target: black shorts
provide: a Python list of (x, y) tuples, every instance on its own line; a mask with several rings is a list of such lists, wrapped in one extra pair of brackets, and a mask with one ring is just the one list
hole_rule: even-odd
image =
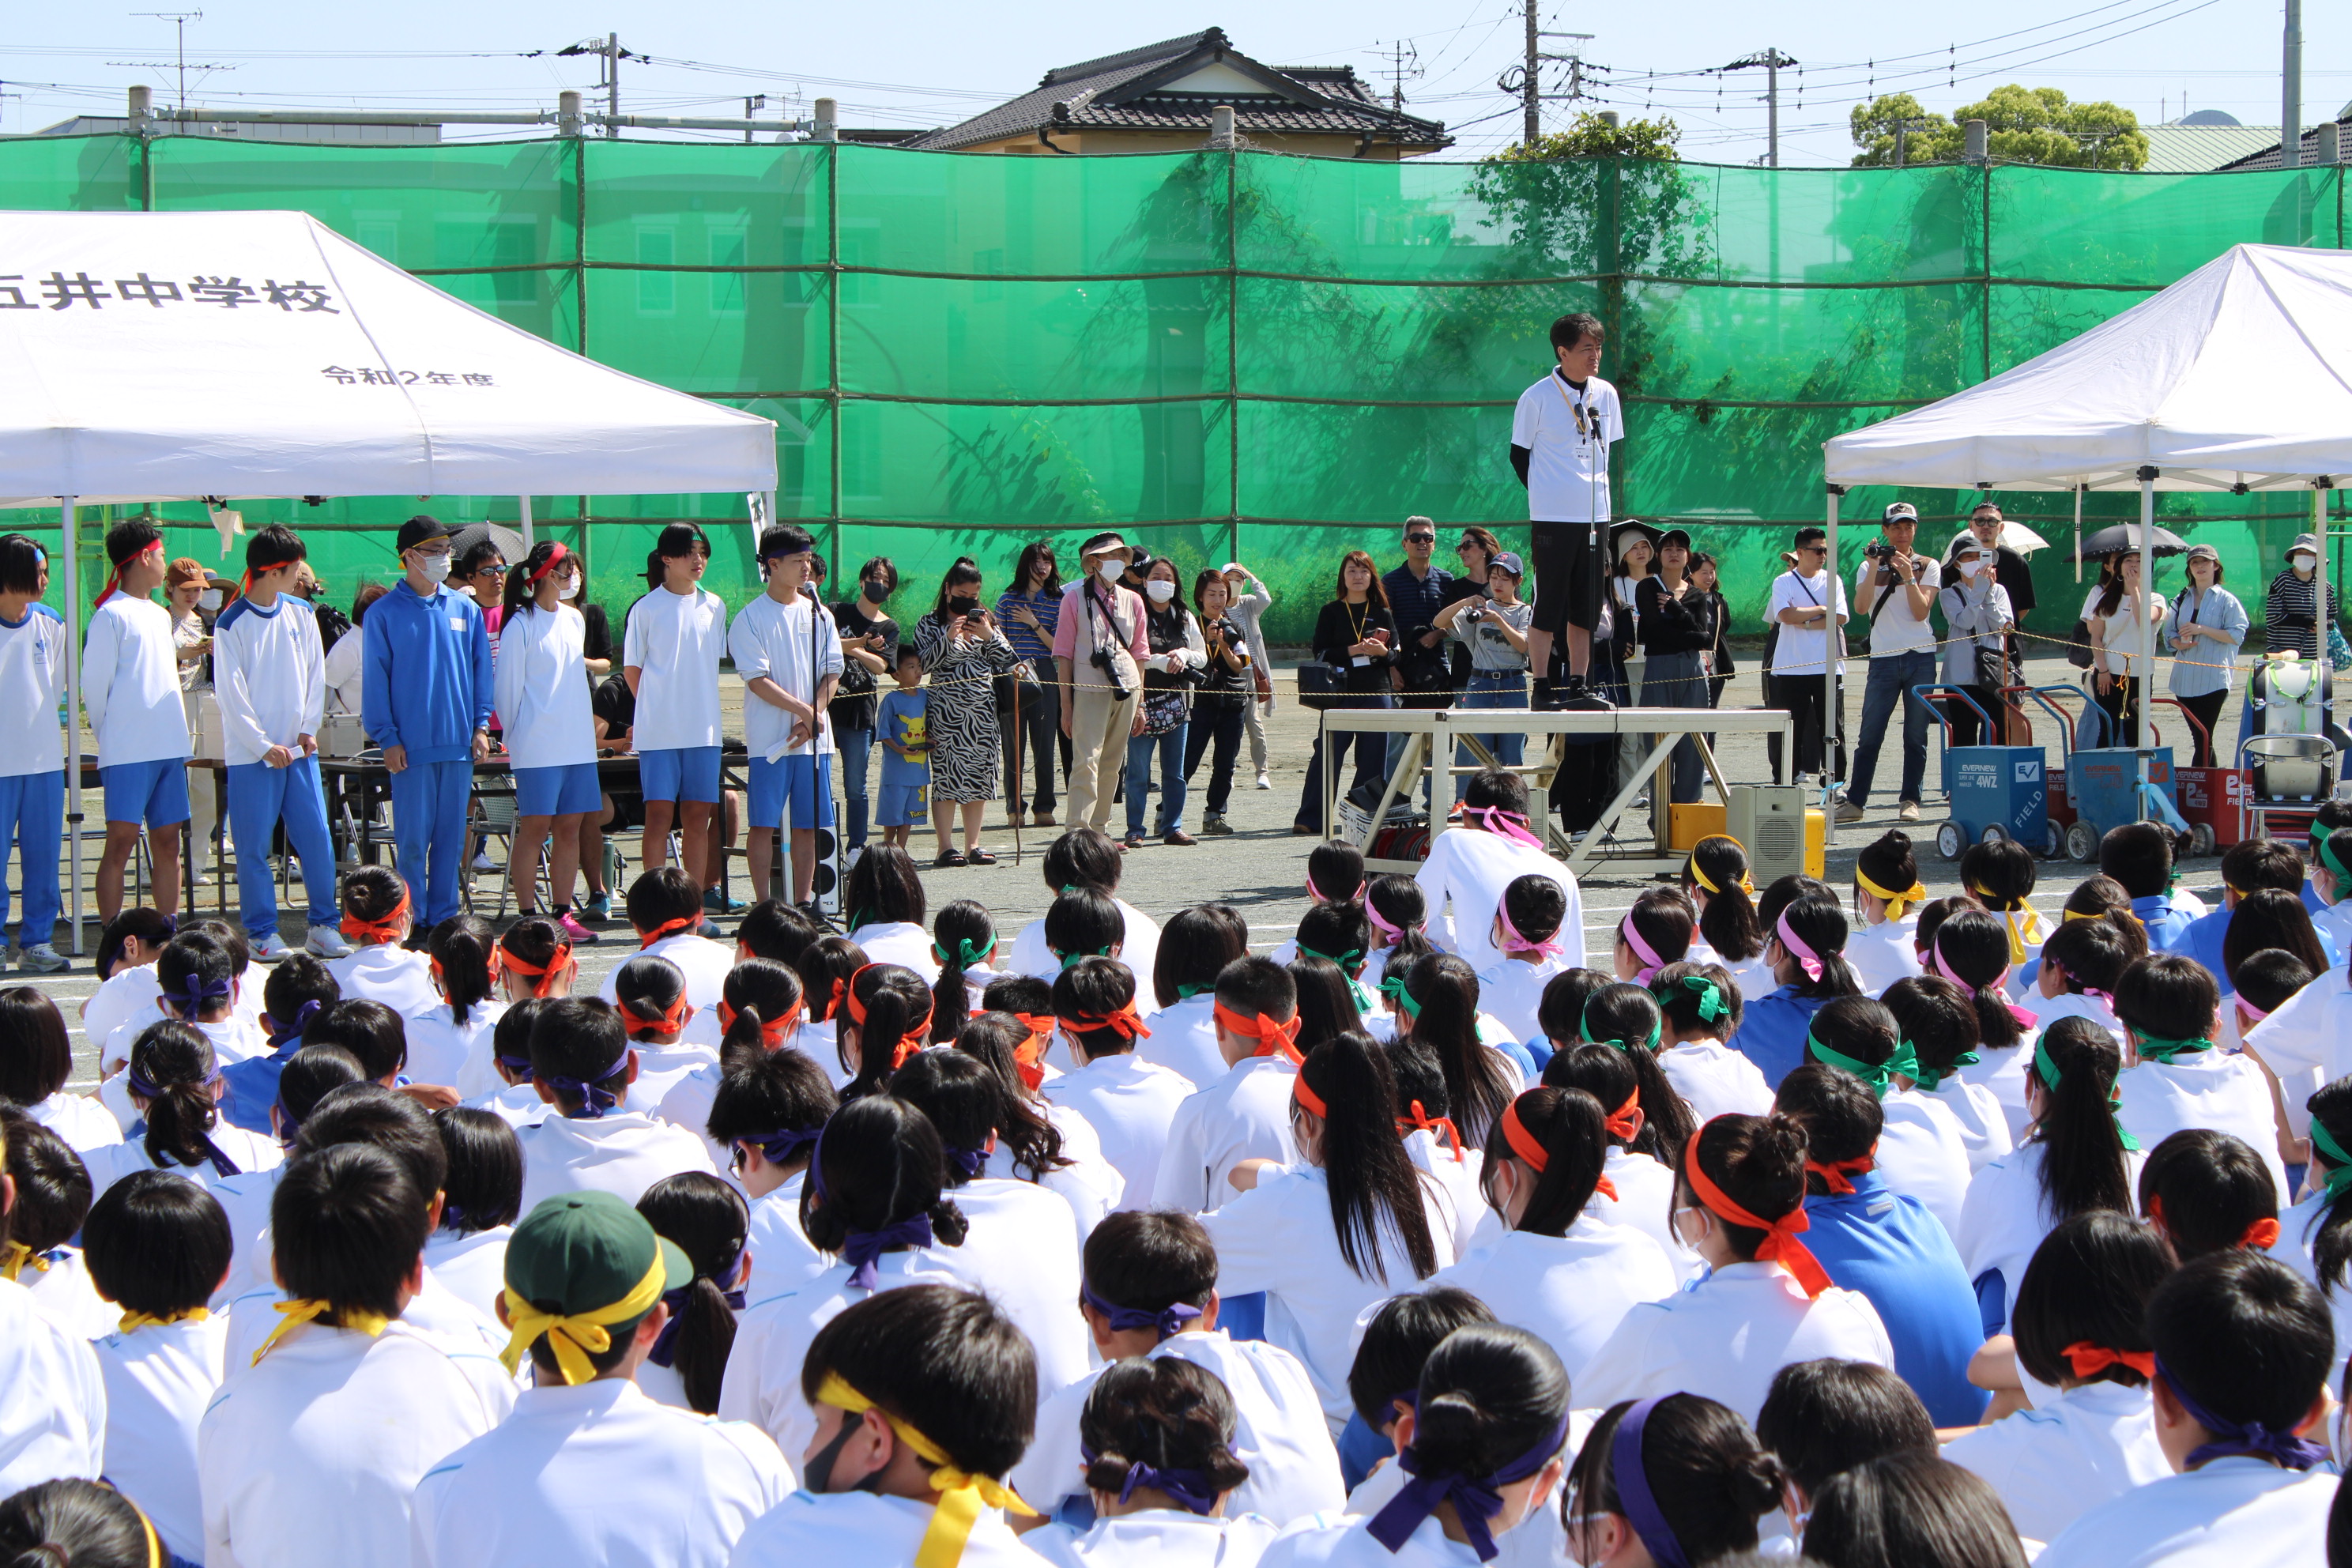
[(1598, 624), (1601, 585), (1597, 560), (1592, 545), (1593, 525), (1588, 522), (1535, 522), (1530, 524), (1534, 613), (1531, 629), (1557, 636), (1570, 625), (1590, 631)]

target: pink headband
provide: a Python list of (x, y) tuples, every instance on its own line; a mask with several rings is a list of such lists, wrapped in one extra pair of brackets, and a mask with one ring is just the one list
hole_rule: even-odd
[(1529, 941), (1517, 931), (1508, 914), (1507, 902), (1498, 903), (1497, 919), (1504, 934), (1502, 949), (1506, 953), (1530, 952), (1541, 957), (1559, 956), (1565, 950), (1557, 934), (1539, 941)]
[(1477, 817), (1486, 830), (1510, 840), (1540, 849), (1545, 847), (1543, 841), (1528, 830), (1529, 818), (1526, 814), (1511, 812), (1498, 806), (1465, 807), (1465, 817)]
[(1775, 932), (1786, 951), (1798, 959), (1801, 968), (1811, 980), (1819, 981), (1823, 973), (1823, 960), (1794, 932), (1789, 922), (1788, 910), (1785, 907), (1776, 921)]
[(1343, 900), (1332, 900), (1319, 890), (1310, 871), (1306, 878), (1306, 887), (1311, 897), (1318, 902), (1328, 903), (1351, 903), (1363, 897), (1368, 888), (1368, 881), (1360, 883), (1359, 888), (1349, 899)]
[(1364, 901), (1363, 908), (1368, 919), (1382, 938), (1382, 945), (1391, 945), (1403, 934), (1403, 928), (1391, 922), (1381, 915), (1368, 896)]
[(2236, 1003), (2241, 1011), (2249, 1016), (2254, 1021), (2259, 1023), (2270, 1016), (2268, 1011), (2258, 1007), (2245, 999), (2242, 993), (2238, 993), (2235, 997)]
[[(1643, 938), (1633, 923), (1630, 913), (1621, 921), (1618, 930), (1619, 936), (1642, 962), (1643, 966), (1638, 972), (1634, 983), (1646, 986), (1664, 965), (1664, 961)], [(1812, 973), (1818, 979), (1818, 963)]]
[[(1929, 950), (1930, 961), (1937, 973), (1951, 983), (1971, 992), (1979, 989), (1953, 970), (1940, 951), (1940, 931)], [(2004, 999), (2004, 1004), (2021, 1028), (2031, 1029), (2038, 1025), (2038, 1016)], [(2005, 965), (1985, 988), (1999, 993), (2010, 972), (2009, 967)], [(2087, 992), (2084, 994), (2097, 995), (2103, 994)]]

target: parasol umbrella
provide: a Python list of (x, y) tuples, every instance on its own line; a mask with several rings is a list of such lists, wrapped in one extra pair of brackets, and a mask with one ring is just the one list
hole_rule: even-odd
[(493, 541), (509, 566), (520, 563), (530, 548), (518, 531), (498, 523), (476, 522), (457, 531), (451, 536), (451, 552), (453, 560), (463, 556), (467, 551), (484, 539)]
[[(1997, 543), (2014, 552), (2021, 557), (2029, 557), (2036, 551), (2050, 547), (2050, 542), (2037, 532), (2019, 522), (2004, 520)], [(1969, 537), (1971, 531), (1963, 529), (1954, 535), (1945, 553), (1946, 560), (1963, 538)]]
[[(2088, 559), (2138, 550), (2140, 540), (2139, 525), (2125, 523), (2114, 525), (2096, 531), (2084, 540), (2077, 552), (2078, 558)], [(2158, 557), (2183, 554), (2189, 547), (2187, 542), (2167, 530), (2157, 528), (2153, 530), (2152, 553)]]

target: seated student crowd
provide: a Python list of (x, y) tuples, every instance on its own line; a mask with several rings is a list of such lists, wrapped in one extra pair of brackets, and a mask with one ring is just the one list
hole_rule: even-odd
[(731, 947), (703, 937), (694, 879), (663, 868), (628, 890), (642, 950), (587, 997), (561, 922), (444, 921), (414, 952), (406, 889), (365, 868), (345, 879), (347, 958), (289, 955), (251, 988), (233, 932), (119, 917), (109, 936), (108, 1094), (75, 1097), (66, 1021), (38, 991), (0, 994), (5, 1225), (0, 1311), (15, 1313), (0, 1449), (0, 1549), (125, 1564), (493, 1563), (542, 1556), (667, 1564), (993, 1563), (1701, 1563), (1779, 1544), (1835, 1568), (1923, 1563), (2317, 1562), (2336, 1489), (2320, 1428), (2352, 1341), (2352, 1077), (2314, 1002), (2338, 983), (2271, 845), (2246, 854), (2222, 911), (2173, 920), (2167, 840), (2120, 828), (2054, 929), (2032, 910), (2032, 865), (1970, 851), (1967, 895), (1926, 900), (1899, 834), (1866, 852), (1852, 900), (1796, 876), (1754, 894), (1715, 839), (1620, 919), (1606, 971), (1585, 968), (1574, 879), (1515, 836), (1516, 778), (1476, 775), (1436, 877), (1368, 879), (1352, 850), (1318, 850), (1296, 940), (1265, 958), (1222, 905), (1147, 918), (1118, 900), (1117, 847), (1083, 827), (1054, 846), (1052, 909), (1011, 942), (968, 900), (928, 916), (912, 866), (869, 849), (869, 921), (840, 938), (780, 900), (751, 910)]

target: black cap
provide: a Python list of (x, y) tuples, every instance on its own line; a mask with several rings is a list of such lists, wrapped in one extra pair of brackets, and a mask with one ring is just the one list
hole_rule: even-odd
[(451, 537), (452, 531), (445, 523), (428, 515), (419, 514), (407, 519), (401, 526), (396, 536), (396, 552), (404, 554), (417, 546), (434, 540)]

